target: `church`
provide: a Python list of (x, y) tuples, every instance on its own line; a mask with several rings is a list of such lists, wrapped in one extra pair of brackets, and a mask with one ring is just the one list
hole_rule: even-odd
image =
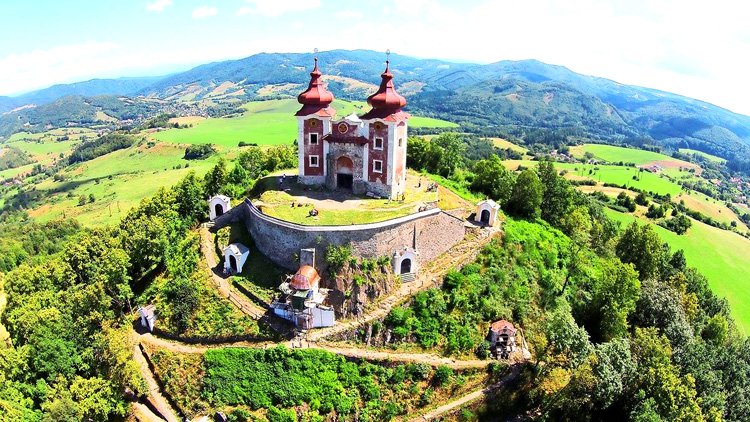
[(298, 180), (301, 184), (326, 186), (331, 189), (349, 190), (356, 194), (374, 194), (382, 197), (395, 198), (403, 194), (405, 189), (407, 134), (407, 122), (411, 115), (401, 110), (406, 104), (406, 99), (396, 92), (388, 61), (378, 90), (366, 99), (372, 110), (360, 116), (352, 114), (336, 121), (336, 111), (331, 105), (335, 97), (323, 86), (317, 57), (308, 88), (297, 97), (302, 106), (296, 114), (298, 125), (299, 175)]

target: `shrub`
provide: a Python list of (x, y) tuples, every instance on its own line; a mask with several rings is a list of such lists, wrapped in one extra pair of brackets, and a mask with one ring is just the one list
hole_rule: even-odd
[(183, 158), (187, 160), (202, 160), (207, 158), (216, 153), (216, 150), (212, 144), (200, 144), (198, 145), (191, 145), (186, 148), (185, 153)]
[(454, 371), (446, 365), (441, 365), (436, 368), (434, 377), (437, 385), (445, 385), (450, 382), (454, 375)]

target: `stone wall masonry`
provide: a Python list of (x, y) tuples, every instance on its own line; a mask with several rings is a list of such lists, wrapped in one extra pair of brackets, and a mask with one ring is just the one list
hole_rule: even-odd
[(353, 255), (365, 258), (391, 257), (396, 250), (411, 246), (416, 238), (416, 248), (419, 253), (417, 260), (420, 267), (439, 256), (465, 237), (464, 221), (437, 208), (407, 216), (376, 223), (345, 226), (308, 226), (287, 222), (264, 214), (247, 199), (216, 222), (217, 228), (242, 219), (259, 250), (272, 261), (285, 268), (295, 270), (299, 267), (298, 255), (303, 248), (316, 248), (317, 264), (319, 272), (326, 270), (325, 251), (328, 245), (351, 245)]

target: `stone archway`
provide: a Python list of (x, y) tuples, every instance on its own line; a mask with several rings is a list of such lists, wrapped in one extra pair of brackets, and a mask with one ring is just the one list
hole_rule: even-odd
[(233, 273), (237, 273), (238, 269), (237, 261), (234, 255), (230, 255), (229, 258), (230, 267)]
[(224, 208), (222, 204), (221, 203), (217, 203), (215, 206), (215, 216), (218, 217), (222, 216), (224, 213)]
[(353, 185), (353, 161), (349, 157), (345, 156), (340, 156), (336, 161), (336, 184), (337, 188), (352, 189)]
[(411, 258), (405, 258), (401, 261), (400, 268), (400, 274), (404, 274), (411, 273), (412, 271), (412, 262)]
[(481, 211), (481, 215), (480, 219), (481, 223), (486, 224), (490, 224), (490, 220), (491, 214), (489, 210), (485, 209)]

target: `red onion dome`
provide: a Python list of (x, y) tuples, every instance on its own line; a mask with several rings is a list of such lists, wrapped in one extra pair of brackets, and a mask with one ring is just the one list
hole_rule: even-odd
[(320, 277), (317, 271), (312, 267), (308, 265), (304, 265), (299, 268), (296, 274), (292, 278), (291, 287), (297, 290), (309, 290), (317, 287), (320, 280)]
[(322, 75), (318, 68), (318, 60), (316, 56), (315, 61), (315, 65), (313, 71), (310, 73), (311, 79), (307, 89), (298, 96), (298, 102), (304, 105), (321, 106), (326, 106), (333, 102), (334, 98), (332, 93), (325, 89), (320, 79)]
[(377, 92), (370, 96), (367, 100), (368, 104), (374, 109), (387, 109), (397, 111), (406, 105), (406, 99), (396, 92), (392, 79), (393, 77), (389, 70), (389, 61), (386, 61), (386, 70), (381, 74), (382, 80), (380, 86)]

